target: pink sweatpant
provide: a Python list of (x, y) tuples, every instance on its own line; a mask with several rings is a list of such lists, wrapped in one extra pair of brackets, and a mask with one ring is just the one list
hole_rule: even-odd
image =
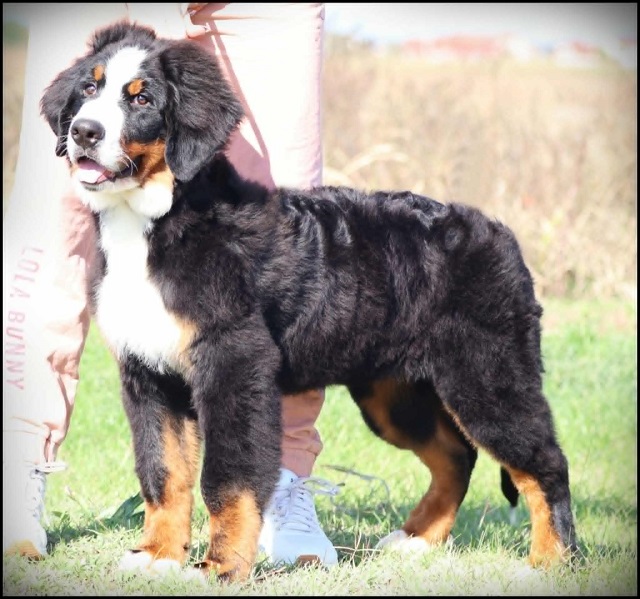
[[(71, 194), (65, 160), (55, 157), (55, 137), (39, 113), (38, 103), (46, 86), (83, 51), (92, 30), (122, 17), (155, 27), (160, 35), (184, 38), (186, 25), (206, 27), (208, 32), (196, 41), (220, 57), (227, 75), (245, 105), (247, 116), (230, 145), (230, 157), (240, 172), (271, 187), (277, 185), (306, 187), (321, 184), (322, 166), (320, 92), (324, 10), (322, 4), (200, 4), (190, 23), (180, 17), (179, 4), (74, 4), (31, 5), (29, 12), (29, 39), (19, 157), (13, 190), (3, 224), (3, 346), (3, 459), (40, 463), (53, 460), (68, 431), (78, 382), (78, 368), (89, 325), (86, 286), (96, 238), (92, 220), (85, 207)], [(284, 398), (282, 411), (284, 431), (282, 465), (302, 476), (309, 475), (322, 445), (314, 425), (324, 401), (322, 389)]]

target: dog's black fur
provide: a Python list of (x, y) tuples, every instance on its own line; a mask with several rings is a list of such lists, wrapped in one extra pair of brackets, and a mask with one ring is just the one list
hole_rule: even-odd
[[(371, 430), (387, 441), (415, 452), (438, 480), (406, 522), (404, 532), (433, 543), (445, 541), (466, 491), (478, 448), (485, 448), (504, 468), (503, 485), (512, 503), (516, 500), (511, 479), (530, 503), (533, 527), (531, 560), (536, 563), (554, 562), (575, 547), (567, 462), (556, 440), (549, 406), (543, 395), (540, 338), (541, 309), (535, 298), (533, 282), (512, 231), (469, 206), (442, 203), (408, 192), (366, 192), (340, 187), (270, 190), (240, 177), (222, 151), (243, 112), (212, 57), (192, 43), (157, 40), (149, 29), (121, 24), (96, 34), (88, 54), (52, 83), (43, 97), (42, 111), (59, 137), (58, 154), (65, 155), (68, 122), (87, 99), (77, 92), (95, 64), (125, 45), (137, 45), (151, 52), (141, 74), (154, 96), (154, 112), (145, 113), (145, 127), (127, 125), (130, 138), (158, 138), (166, 144), (165, 161), (174, 176), (172, 205), (166, 214), (153, 219), (145, 237), (148, 250), (147, 273), (169, 312), (183, 324), (188, 342), (180, 350), (180, 363), (153, 364), (132, 350), (119, 352), (124, 402), (133, 433), (138, 474), (146, 504), (145, 537), (137, 550), (183, 561), (188, 543), (188, 520), (194, 459), (191, 444), (205, 443), (201, 488), (211, 519), (211, 542), (206, 561), (225, 577), (246, 577), (254, 557), (261, 516), (278, 476), (280, 436), (280, 396), (334, 384), (347, 385)], [(103, 251), (94, 283), (97, 303), (109, 259)], [(106, 226), (101, 211), (96, 213), (98, 228)]]

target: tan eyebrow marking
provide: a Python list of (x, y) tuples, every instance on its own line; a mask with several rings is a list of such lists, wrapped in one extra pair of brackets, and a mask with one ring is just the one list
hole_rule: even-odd
[(130, 95), (133, 96), (140, 94), (144, 88), (144, 83), (142, 79), (135, 79), (128, 84), (127, 90)]
[(104, 76), (105, 69), (104, 65), (97, 65), (93, 70), (92, 74), (96, 82), (101, 81)]

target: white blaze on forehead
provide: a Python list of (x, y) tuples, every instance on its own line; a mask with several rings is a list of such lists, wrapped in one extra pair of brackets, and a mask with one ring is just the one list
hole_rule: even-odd
[(121, 90), (123, 86), (127, 84), (138, 75), (142, 63), (147, 56), (147, 51), (136, 47), (126, 47), (116, 53), (107, 63), (105, 68), (106, 82), (106, 90), (115, 85), (117, 90)]
[[(105, 66), (105, 87), (98, 92), (98, 97), (91, 99), (84, 104), (74, 118), (74, 120), (86, 118), (100, 123), (105, 131), (105, 137), (101, 144), (99, 151), (99, 161), (103, 166), (117, 170), (122, 166), (122, 150), (120, 143), (125, 120), (125, 116), (119, 103), (122, 98), (122, 91), (125, 86), (139, 76), (141, 65), (149, 53), (145, 50), (135, 47), (124, 47), (108, 60)], [(69, 144), (73, 146), (73, 139), (69, 135)]]

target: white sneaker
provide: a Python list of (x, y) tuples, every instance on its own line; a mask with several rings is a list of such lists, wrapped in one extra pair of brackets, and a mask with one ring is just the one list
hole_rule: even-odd
[(46, 473), (64, 469), (66, 466), (60, 462), (52, 462), (40, 465), (25, 463), (8, 464), (3, 461), (3, 554), (16, 554), (35, 559), (40, 559), (47, 555), (47, 538), (46, 533), (41, 523), (44, 511), (44, 498), (46, 487)]
[(337, 565), (337, 551), (320, 526), (315, 509), (314, 494), (321, 494), (335, 496), (339, 490), (326, 480), (313, 477), (299, 477), (288, 469), (281, 468), (279, 481), (265, 512), (263, 527), (259, 539), (259, 547), (273, 563), (297, 564), (315, 562), (328, 566)]

